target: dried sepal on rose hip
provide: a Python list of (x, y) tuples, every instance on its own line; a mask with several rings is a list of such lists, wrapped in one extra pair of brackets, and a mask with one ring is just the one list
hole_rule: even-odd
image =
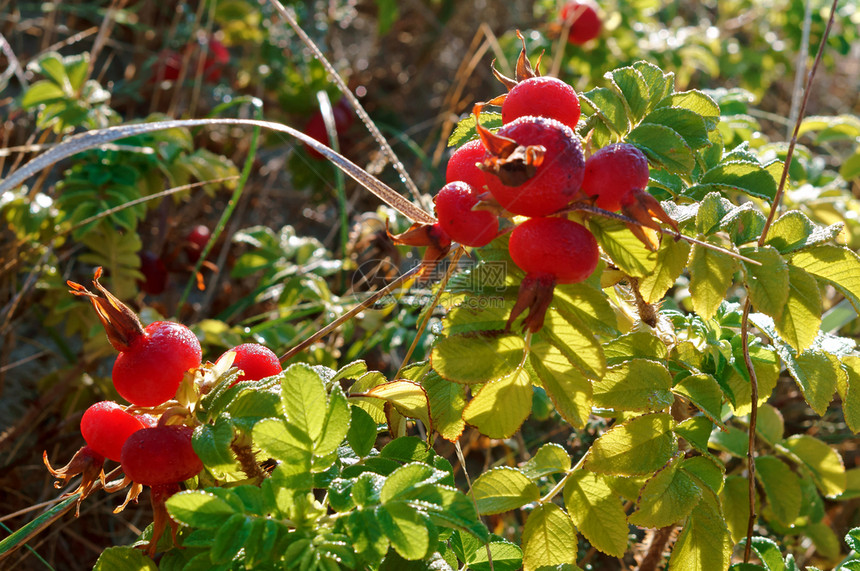
[[(526, 116), (509, 123), (494, 133), (477, 123), (476, 128), (487, 152), (481, 165), (489, 191), (502, 207), (511, 213), (530, 217), (550, 215), (559, 211), (573, 201), (584, 197), (580, 190), (585, 161), (580, 140), (569, 127), (555, 120), (541, 117)], [(478, 119), (483, 106), (479, 104), (472, 109)]]
[(678, 233), (679, 229), (676, 222), (666, 214), (659, 202), (646, 189), (649, 182), (649, 166), (647, 158), (641, 150), (632, 144), (618, 143), (601, 148), (586, 160), (581, 192), (593, 199), (598, 208), (615, 212), (619, 211), (639, 224), (627, 224), (628, 228), (647, 246), (653, 250), (657, 246), (650, 237), (645, 234), (641, 226), (660, 231), (660, 226), (652, 219), (655, 218), (669, 225)]
[(386, 233), (395, 245), (403, 245), (419, 247), (425, 247), (421, 270), (417, 274), (419, 278), (426, 277), (428, 273), (432, 271), (440, 260), (445, 257), (450, 250), (451, 244), (451, 239), (438, 222), (434, 224), (413, 223), (408, 230), (400, 234), (392, 235), (386, 226)]
[(508, 93), (496, 97), (488, 103), (501, 106), (502, 123), (507, 124), (520, 117), (527, 116), (537, 116), (555, 119), (573, 129), (577, 126), (581, 112), (579, 99), (573, 87), (558, 78), (545, 76), (540, 76), (539, 70), (532, 67), (527, 57), (525, 39), (518, 30), (517, 35), (523, 44), (516, 66), (516, 79), (507, 78), (493, 66), (492, 70), (497, 79), (508, 89)]
[(81, 285), (71, 281), (67, 282), (73, 294), (89, 298), (94, 307), (111, 343), (120, 353), (115, 362), (112, 372), (113, 383), (120, 395), (133, 404), (144, 407), (157, 406), (173, 398), (186, 372), (201, 365), (202, 352), (200, 344), (193, 332), (185, 326), (178, 323), (163, 321), (155, 322), (144, 328), (133, 311), (98, 282), (102, 272), (98, 267), (93, 282), (97, 293), (91, 292)]
[(599, 260), (599, 250), (595, 237), (583, 226), (565, 218), (552, 217), (548, 218), (532, 218), (517, 226), (510, 234), (509, 251), (513, 262), (527, 274), (520, 286), (517, 300), (506, 325), (507, 330), (522, 313), (529, 311), (523, 322), (524, 329), (535, 333), (542, 328), (547, 310), (552, 300), (555, 285), (577, 283), (586, 280), (594, 271)]
[(43, 451), (43, 462), (53, 477), (57, 479), (54, 485), (57, 489), (61, 488), (77, 475), (81, 475), (81, 482), (76, 489), (61, 496), (68, 497), (78, 493), (82, 494), (77, 501), (76, 510), (76, 516), (78, 516), (81, 502), (92, 492), (96, 482), (104, 480), (103, 466), (105, 461), (105, 457), (89, 446), (84, 446), (77, 451), (67, 465), (60, 468), (54, 469), (49, 462), (46, 451)]

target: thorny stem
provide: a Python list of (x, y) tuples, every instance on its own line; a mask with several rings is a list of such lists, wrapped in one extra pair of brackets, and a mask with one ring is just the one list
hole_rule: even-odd
[[(752, 538), (755, 522), (757, 518), (755, 511), (755, 438), (758, 408), (758, 391), (756, 375), (749, 353), (748, 347), (750, 300), (747, 294), (741, 325), (742, 345), (745, 364), (750, 377), (751, 389), (751, 405), (747, 459), (748, 463), (749, 498), (749, 517), (743, 562), (748, 563), (750, 559)], [(813, 80), (818, 67), (835, 18), (838, 0), (833, 0), (828, 21), (805, 85), (803, 98), (786, 155), (780, 182), (767, 219), (758, 242), (759, 247), (764, 245), (769, 230), (777, 214), (784, 192), (794, 152), (797, 142), (799, 130), (805, 114)]]
[(675, 524), (658, 529), (654, 534), (647, 552), (637, 571), (656, 571), (663, 558), (663, 553), (668, 542), (676, 525)]

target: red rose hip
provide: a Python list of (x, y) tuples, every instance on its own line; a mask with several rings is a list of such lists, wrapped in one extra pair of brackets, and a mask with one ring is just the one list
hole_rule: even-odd
[(566, 3), (562, 9), (560, 15), (562, 21), (572, 20), (572, 24), (568, 36), (568, 42), (577, 45), (582, 45), (595, 38), (600, 34), (601, 26), (601, 21), (594, 7), (589, 3), (581, 2), (577, 0), (573, 0)]
[(485, 185), (484, 173), (476, 165), (482, 161), (486, 152), (480, 139), (475, 139), (464, 144), (455, 151), (448, 162), (446, 169), (446, 183), (461, 181), (467, 183), (478, 193), (482, 192)]
[(245, 343), (228, 350), (235, 353), (234, 360), (232, 366), (241, 369), (242, 372), (233, 384), (243, 381), (254, 381), (278, 374), (283, 371), (276, 354), (266, 347), (262, 345), (253, 343)]
[(136, 338), (127, 349), (120, 352), (113, 367), (112, 376), (115, 388), (123, 398), (138, 406), (157, 406), (174, 397), (186, 371), (200, 365), (202, 354), (200, 343), (190, 329), (179, 323), (160, 321), (146, 327), (142, 335)]
[(611, 211), (618, 211), (623, 206), (632, 202), (636, 191), (643, 191), (649, 184), (649, 165), (646, 157), (638, 148), (630, 144), (620, 143), (607, 146), (597, 151), (586, 161), (582, 189), (583, 193), (596, 198), (596, 206)]
[(599, 258), (598, 246), (594, 237), (584, 226), (564, 218), (532, 218), (517, 226), (511, 233), (509, 251), (515, 264), (528, 274), (535, 275), (551, 276), (556, 283), (576, 283), (587, 279), (596, 268)]
[(102, 401), (90, 406), (85, 412), (81, 420), (81, 432), (88, 446), (106, 458), (119, 462), (121, 458), (122, 447), (127, 439), (134, 433), (145, 428), (145, 424), (136, 416), (126, 411), (117, 403), (110, 401)]
[(464, 182), (450, 182), (441, 189), (434, 200), (439, 224), (452, 240), (465, 246), (478, 247), (484, 246), (493, 240), (498, 234), (498, 217), (489, 211), (473, 211), (472, 209), (479, 201), (473, 187)]
[(549, 118), (557, 120), (575, 130), (580, 117), (580, 105), (578, 97), (573, 87), (555, 77), (530, 77), (513, 86), (505, 97), (501, 111), (503, 124), (507, 124), (520, 117), (529, 116), (536, 116)]
[(164, 425), (137, 431), (129, 437), (122, 448), (121, 463), (126, 476), (138, 484), (154, 486), (177, 483), (195, 476), (203, 469), (203, 464), (193, 449), (192, 442), (193, 429), (184, 425)]

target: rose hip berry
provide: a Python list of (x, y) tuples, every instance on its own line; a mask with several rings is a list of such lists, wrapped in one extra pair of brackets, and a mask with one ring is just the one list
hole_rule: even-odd
[(510, 213), (527, 216), (546, 216), (559, 210), (581, 195), (580, 190), (585, 162), (580, 141), (570, 128), (556, 120), (541, 117), (525, 116), (507, 124), (494, 134), (484, 129), (478, 129), (487, 151), (483, 165), (487, 185), (494, 198)]
[(114, 386), (122, 397), (137, 406), (156, 406), (174, 397), (186, 371), (201, 364), (202, 350), (199, 342), (194, 334), (186, 326), (172, 322), (160, 321), (151, 324), (143, 330), (143, 334), (133, 341), (130, 346), (119, 354), (113, 367), (112, 376)]
[(439, 192), (434, 199), (436, 212), (439, 224), (452, 240), (465, 246), (478, 247), (484, 246), (492, 241), (498, 234), (498, 217), (493, 213), (486, 211), (473, 211), (472, 208), (479, 202), (473, 187), (464, 182), (457, 181), (446, 184)]
[(577, 45), (581, 45), (595, 38), (599, 35), (601, 27), (601, 21), (594, 7), (589, 3), (581, 2), (577, 0), (573, 0), (566, 3), (561, 10), (560, 15), (562, 21), (572, 20), (572, 24), (568, 34), (568, 42)]
[(140, 418), (126, 411), (117, 403), (110, 401), (104, 401), (93, 404), (85, 412), (81, 420), (81, 433), (90, 448), (109, 459), (120, 462), (122, 447), (126, 440), (134, 433), (146, 427)]
[(206, 245), (209, 241), (211, 237), (211, 231), (206, 225), (197, 225), (189, 232), (186, 238), (186, 246), (185, 251), (188, 258), (192, 263), (196, 263)]
[(254, 381), (278, 374), (283, 370), (276, 354), (266, 347), (262, 345), (253, 343), (245, 343), (228, 350), (235, 353), (234, 360), (232, 366), (243, 370), (233, 384), (243, 381)]
[(554, 77), (532, 77), (516, 83), (505, 96), (501, 111), (503, 124), (507, 124), (518, 118), (530, 115), (549, 118), (557, 120), (575, 130), (580, 117), (580, 103), (575, 91), (570, 85)]
[(485, 185), (484, 173), (477, 166), (483, 159), (486, 151), (480, 139), (475, 139), (464, 144), (455, 151), (448, 162), (446, 169), (446, 183), (461, 181), (466, 183), (472, 187), (478, 193), (482, 192)]
[(528, 274), (520, 285), (517, 300), (508, 319), (507, 329), (520, 314), (528, 309), (528, 314), (523, 323), (524, 328), (532, 332), (538, 332), (543, 325), (546, 312), (553, 298), (554, 287), (558, 283), (576, 283), (587, 279), (595, 269), (599, 259), (598, 245), (592, 234), (582, 225), (564, 218), (532, 218), (517, 226), (511, 233), (509, 251), (514, 263)]
[(624, 143), (620, 143), (607, 146), (597, 151), (586, 161), (582, 189), (586, 195), (596, 197), (596, 206), (609, 211), (618, 211), (624, 205), (632, 201), (633, 195), (637, 190), (644, 190), (649, 184), (649, 165), (646, 157), (637, 147)]
[(578, 283), (589, 277), (596, 267), (599, 257), (599, 252), (596, 240), (584, 226), (564, 218), (532, 218), (517, 226), (511, 233), (509, 251), (515, 264), (529, 274), (542, 274), (551, 276), (557, 283)]
[(203, 469), (203, 464), (193, 449), (192, 442), (193, 429), (184, 425), (164, 425), (137, 431), (129, 437), (122, 448), (121, 459), (122, 468), (128, 478), (138, 484), (153, 486), (177, 483), (195, 476)]

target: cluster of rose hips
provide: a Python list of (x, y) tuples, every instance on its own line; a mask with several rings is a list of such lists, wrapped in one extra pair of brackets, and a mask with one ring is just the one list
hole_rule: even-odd
[[(573, 87), (554, 77), (540, 77), (527, 59), (524, 39), (514, 80), (493, 69), (495, 75), (507, 88), (509, 92), (474, 107), (478, 137), (455, 150), (446, 169), (446, 184), (434, 199), (438, 222), (433, 225), (415, 225), (407, 232), (395, 237), (399, 243), (429, 247), (424, 261), (434, 261), (446, 253), (452, 241), (468, 247), (486, 246), (500, 234), (500, 216), (511, 220), (515, 225), (510, 233), (509, 252), (514, 263), (526, 273), (507, 326), (528, 309), (523, 328), (534, 333), (541, 328), (556, 284), (578, 283), (588, 278), (598, 265), (599, 251), (595, 238), (585, 226), (567, 218), (574, 203), (593, 210), (620, 211), (638, 223), (628, 225), (641, 239), (645, 236), (637, 224), (656, 228), (652, 215), (674, 226), (655, 199), (645, 191), (649, 180), (648, 160), (636, 146), (623, 143), (608, 145), (586, 159), (576, 129), (580, 116), (580, 102)], [(485, 105), (501, 106), (502, 127), (494, 133), (481, 125), (479, 114)]]
[[(103, 401), (90, 406), (82, 416), (80, 427), (85, 444), (66, 467), (55, 470), (45, 461), (52, 474), (64, 483), (77, 474), (83, 474), (82, 499), (89, 493), (98, 478), (107, 491), (115, 491), (132, 484), (127, 499), (120, 509), (138, 496), (144, 486), (151, 486), (151, 499), (155, 513), (155, 537), (150, 546), (151, 551), (168, 522), (164, 501), (179, 489), (179, 483), (196, 476), (204, 467), (193, 448), (192, 437), (196, 420), (175, 398), (182, 382), (201, 367), (202, 347), (192, 331), (182, 324), (168, 321), (157, 321), (144, 328), (133, 311), (120, 301), (98, 282), (101, 272), (99, 267), (94, 278), (95, 294), (76, 282), (69, 282), (73, 294), (89, 298), (92, 303), (112, 345), (119, 352), (112, 370), (113, 385), (121, 397), (131, 403), (128, 407), (112, 401)], [(249, 343), (232, 348), (219, 359), (230, 358), (240, 372), (233, 384), (245, 380), (257, 380), (281, 373), (280, 361), (272, 351), (262, 345)], [(105, 458), (120, 463), (125, 478), (117, 485), (104, 485), (104, 467)]]

